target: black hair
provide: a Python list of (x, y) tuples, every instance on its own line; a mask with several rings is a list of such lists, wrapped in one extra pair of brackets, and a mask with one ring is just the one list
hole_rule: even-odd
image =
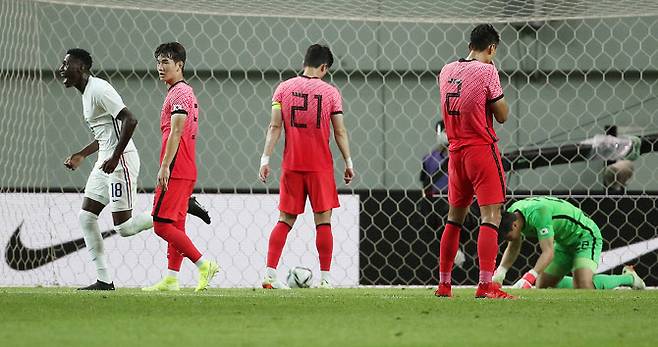
[(495, 29), (491, 24), (480, 24), (473, 29), (470, 35), (470, 44), (469, 46), (472, 50), (481, 51), (485, 50), (488, 47), (493, 44), (497, 45), (500, 41), (500, 37), (498, 33)]
[(306, 52), (304, 59), (304, 67), (311, 67), (316, 68), (324, 64), (328, 65), (326, 67), (331, 67), (334, 61), (332, 52), (328, 46), (318, 44), (314, 44), (309, 46)]
[(502, 213), (501, 221), (499, 225), (499, 233), (500, 233), (504, 235), (508, 234), (512, 229), (512, 225), (514, 221), (516, 221), (517, 217), (515, 213), (506, 211)]
[(79, 48), (71, 48), (73, 49), (69, 49), (66, 53), (67, 54), (81, 62), (83, 66), (85, 66), (87, 70), (90, 70), (92, 66), (93, 62), (91, 55), (89, 52), (83, 49)]
[(186, 51), (183, 45), (178, 42), (170, 42), (164, 43), (159, 45), (156, 49), (154, 53), (155, 60), (160, 56), (166, 57), (171, 59), (175, 62), (182, 62), (185, 66), (186, 58)]

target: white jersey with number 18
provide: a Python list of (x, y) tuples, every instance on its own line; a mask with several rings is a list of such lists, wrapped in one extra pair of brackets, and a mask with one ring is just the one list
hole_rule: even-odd
[[(99, 144), (99, 157), (110, 155), (117, 145), (121, 128), (121, 121), (116, 118), (121, 110), (126, 107), (116, 90), (106, 81), (96, 77), (90, 76), (82, 96), (83, 113), (85, 121)], [(137, 151), (132, 139), (131, 139), (123, 152)]]

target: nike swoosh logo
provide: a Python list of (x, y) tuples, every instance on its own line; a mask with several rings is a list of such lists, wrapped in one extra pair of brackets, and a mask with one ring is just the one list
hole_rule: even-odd
[(631, 260), (652, 252), (658, 249), (658, 237), (652, 239), (631, 244), (606, 251), (601, 253), (601, 260), (598, 268), (597, 273), (605, 272), (606, 271), (625, 264)]
[[(22, 222), (13, 233), (5, 249), (5, 259), (10, 268), (21, 271), (30, 270), (40, 267), (65, 256), (85, 248), (85, 243), (84, 238), (81, 238), (58, 244), (43, 248), (35, 249), (26, 247), (22, 242), (20, 235), (21, 228), (23, 224)], [(110, 230), (100, 233), (104, 239), (116, 234), (116, 230)]]

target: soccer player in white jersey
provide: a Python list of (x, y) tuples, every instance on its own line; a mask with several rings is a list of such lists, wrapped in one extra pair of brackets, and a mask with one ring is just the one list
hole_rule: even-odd
[[(149, 212), (143, 212), (133, 215), (132, 211), (136, 195), (140, 161), (137, 150), (131, 138), (138, 122), (125, 105), (116, 90), (106, 81), (91, 75), (92, 58), (89, 52), (78, 48), (68, 50), (59, 69), (60, 76), (66, 88), (74, 87), (82, 93), (83, 118), (93, 134), (94, 140), (82, 150), (71, 155), (64, 161), (64, 165), (71, 170), (77, 169), (86, 157), (98, 152), (98, 159), (94, 165), (85, 187), (83, 204), (78, 218), (84, 235), (85, 242), (96, 268), (98, 278), (96, 282), (79, 290), (114, 290), (114, 285), (107, 267), (103, 241), (98, 223), (98, 216), (109, 203), (116, 231), (122, 236), (127, 237), (153, 227), (153, 219)], [(207, 212), (191, 197), (188, 213), (195, 215), (209, 224), (210, 220)]]

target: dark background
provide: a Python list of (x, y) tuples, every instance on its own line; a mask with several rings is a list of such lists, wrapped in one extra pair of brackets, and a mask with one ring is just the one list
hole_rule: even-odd
[[(439, 242), (447, 212), (447, 198), (425, 198), (420, 190), (375, 190), (360, 193), (362, 207), (360, 215), (360, 285), (434, 285), (438, 283), (438, 266)], [(564, 198), (580, 208), (598, 224), (604, 239), (603, 251), (657, 237), (658, 216), (656, 209), (656, 196), (630, 192), (623, 196), (609, 197), (603, 192), (563, 192), (553, 191), (549, 192), (533, 192), (533, 195), (551, 195)], [(478, 274), (476, 242), (479, 210), (474, 203), (461, 235), (462, 249), (466, 255), (466, 262), (453, 270), (453, 283), (467, 285), (477, 284)], [(658, 252), (654, 251), (631, 261), (648, 286), (658, 286)], [(519, 258), (507, 275), (508, 282), (519, 278), (520, 274), (531, 269), (538, 256), (538, 246), (531, 241), (525, 241)], [(528, 192), (516, 192), (517, 198), (509, 198), (507, 205), (525, 197)], [(605, 273), (621, 274), (622, 265)], [(501, 240), (498, 262), (506, 244)]]

